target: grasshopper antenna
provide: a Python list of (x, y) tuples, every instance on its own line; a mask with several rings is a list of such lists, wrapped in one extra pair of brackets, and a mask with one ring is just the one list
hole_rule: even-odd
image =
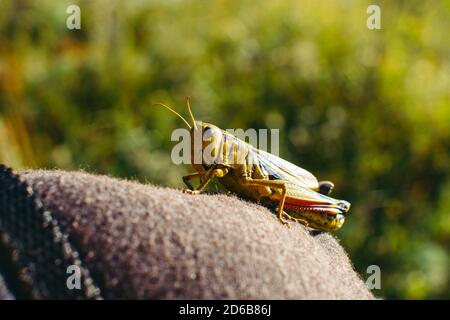
[(197, 128), (195, 119), (191, 110), (190, 103), (190, 98), (188, 95), (186, 98), (186, 103), (188, 111), (189, 114), (193, 122), (194, 129), (195, 128)]
[[(191, 127), (192, 128), (188, 121), (177, 112), (168, 106), (164, 104), (160, 103), (154, 103), (151, 105), (156, 106), (161, 106), (167, 109), (176, 115), (186, 124), (190, 131)], [(195, 123), (194, 121), (194, 125), (195, 127)], [(190, 109), (189, 110), (190, 112)], [(191, 115), (192, 117), (192, 114)]]

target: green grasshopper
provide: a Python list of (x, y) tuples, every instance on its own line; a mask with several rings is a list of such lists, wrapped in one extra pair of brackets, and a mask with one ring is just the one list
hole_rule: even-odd
[[(328, 196), (334, 188), (334, 183), (327, 181), (319, 182), (311, 173), (289, 162), (267, 152), (258, 149), (214, 125), (208, 123), (195, 121), (190, 105), (188, 96), (186, 102), (187, 108), (192, 121), (192, 126), (176, 111), (164, 104), (155, 104), (166, 108), (182, 119), (190, 130), (191, 148), (191, 160), (200, 154), (200, 161), (190, 161), (197, 172), (182, 177), (188, 189), (183, 191), (193, 194), (199, 194), (215, 177), (228, 190), (245, 198), (273, 205), (278, 205), (276, 210), (279, 220), (284, 224), (288, 224), (284, 218), (299, 222), (312, 228), (324, 231), (332, 231), (337, 230), (344, 224), (346, 215), (350, 208), (350, 203), (344, 200), (338, 200)], [(195, 189), (191, 183), (191, 179), (200, 178), (200, 183)], [(204, 160), (203, 154), (208, 149), (211, 156), (208, 162)], [(201, 136), (200, 146), (196, 146), (194, 139), (196, 134)]]

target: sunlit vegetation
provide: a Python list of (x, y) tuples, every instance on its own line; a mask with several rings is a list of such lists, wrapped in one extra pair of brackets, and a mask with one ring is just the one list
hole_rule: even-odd
[(16, 168), (47, 168), (78, 169), (175, 187), (182, 187), (181, 175), (192, 170), (188, 166), (175, 166), (170, 159), (172, 130), (184, 124), (165, 110), (149, 106), (154, 102), (164, 102), (184, 112), (184, 97), (190, 94), (196, 117), (225, 128), (280, 128), (281, 156), (336, 184), (335, 196), (352, 202), (351, 216), (338, 234), (363, 279), (370, 264), (380, 265), (383, 288), (374, 294), (388, 298), (450, 298), (450, 3), (446, 1), (377, 1), (382, 11), (382, 30), (369, 30), (366, 26), (368, 1), (163, 1), (78, 1), (81, 11), (81, 30), (67, 30), (66, 25), (66, 8), (73, 0), (0, 1), (0, 161)]

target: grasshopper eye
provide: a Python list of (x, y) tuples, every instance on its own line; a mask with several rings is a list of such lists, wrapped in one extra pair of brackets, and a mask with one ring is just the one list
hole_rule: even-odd
[(213, 134), (213, 130), (209, 127), (205, 127), (203, 134), (204, 139), (208, 140), (208, 139), (212, 138)]

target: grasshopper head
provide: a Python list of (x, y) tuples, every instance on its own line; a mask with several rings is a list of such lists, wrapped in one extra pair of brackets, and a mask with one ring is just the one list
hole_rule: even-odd
[(194, 168), (198, 171), (208, 169), (212, 164), (216, 163), (221, 155), (223, 134), (220, 128), (212, 124), (199, 121), (195, 121), (195, 125), (191, 129), (191, 158)]
[(190, 131), (191, 145), (191, 162), (195, 169), (199, 172), (206, 170), (213, 164), (221, 162), (219, 162), (221, 155), (223, 134), (221, 129), (214, 125), (200, 121), (196, 121), (191, 110), (189, 96), (186, 99), (186, 104), (190, 118), (192, 121), (192, 125), (181, 115), (170, 107), (164, 104), (158, 103), (154, 104), (165, 108), (180, 118), (186, 125)]

